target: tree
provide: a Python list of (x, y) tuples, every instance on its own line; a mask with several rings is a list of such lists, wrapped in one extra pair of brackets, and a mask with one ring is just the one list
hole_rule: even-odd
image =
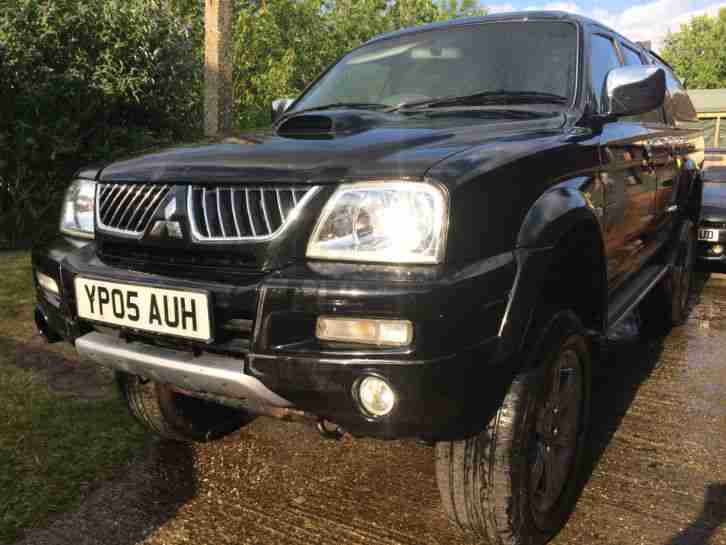
[(668, 35), (665, 40), (665, 45), (661, 55), (671, 64), (679, 77), (687, 83), (688, 87), (708, 89), (726, 87), (726, 49), (724, 45), (726, 41), (726, 8), (721, 8), (717, 16), (710, 16), (706, 15), (693, 18), (690, 23), (682, 25), (680, 31)]
[(448, 19), (460, 17), (486, 15), (487, 11), (486, 8), (480, 7), (478, 0), (442, 0), (438, 3), (439, 17), (442, 19)]

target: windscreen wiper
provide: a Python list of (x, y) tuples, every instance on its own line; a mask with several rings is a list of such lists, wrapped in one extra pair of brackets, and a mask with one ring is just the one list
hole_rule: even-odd
[(486, 91), (468, 95), (427, 99), (400, 104), (387, 110), (387, 112), (393, 112), (401, 110), (420, 108), (436, 108), (452, 106), (477, 106), (481, 105), (542, 103), (555, 104), (565, 104), (569, 102), (568, 97), (550, 93), (527, 91), (512, 91), (499, 90), (495, 91)]

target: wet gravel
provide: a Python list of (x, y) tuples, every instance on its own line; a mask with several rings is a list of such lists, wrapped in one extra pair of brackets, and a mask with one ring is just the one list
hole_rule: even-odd
[[(310, 426), (261, 418), (245, 429), (217, 443), (192, 447), (157, 443), (147, 458), (122, 478), (92, 494), (78, 513), (61, 519), (49, 529), (32, 534), (23, 544), (80, 543), (171, 545), (184, 544), (343, 544), (410, 545), (471, 543), (466, 536), (450, 528), (441, 509), (434, 476), (433, 448), (412, 442), (382, 442), (370, 440), (325, 441)], [(594, 379), (592, 431), (581, 496), (571, 519), (553, 543), (560, 545), (707, 545), (726, 545), (726, 275), (701, 276), (689, 320), (661, 342), (648, 345), (628, 339), (613, 344)]]

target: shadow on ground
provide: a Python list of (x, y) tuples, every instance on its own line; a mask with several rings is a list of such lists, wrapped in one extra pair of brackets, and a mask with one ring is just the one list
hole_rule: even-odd
[(711, 483), (706, 488), (703, 507), (701, 512), (695, 521), (671, 540), (667, 545), (703, 545), (709, 542), (719, 528), (726, 522), (726, 483)]
[(79, 510), (58, 520), (46, 529), (33, 531), (16, 545), (47, 545), (56, 544), (99, 545), (134, 545), (143, 541), (158, 528), (177, 515), (178, 511), (196, 494), (196, 484), (194, 455), (191, 446), (169, 442), (157, 442), (151, 446), (149, 455), (140, 463), (132, 467), (127, 474), (92, 493), (83, 503)]
[(0, 336), (0, 364), (12, 366), (19, 369), (39, 373), (46, 377), (50, 389), (57, 393), (64, 394), (83, 399), (96, 399), (107, 398), (113, 395), (113, 383), (111, 374), (103, 371), (98, 366), (82, 362), (75, 358), (66, 357), (64, 353), (45, 343), (38, 334), (27, 342)]

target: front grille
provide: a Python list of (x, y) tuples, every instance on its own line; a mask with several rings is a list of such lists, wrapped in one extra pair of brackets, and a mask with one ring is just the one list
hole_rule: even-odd
[(704, 220), (700, 222), (700, 227), (706, 228), (721, 229), (726, 229), (726, 222), (718, 221), (710, 221)]
[(297, 208), (314, 194), (316, 187), (287, 186), (226, 186), (210, 187), (192, 186), (188, 193), (188, 205), (190, 222), (194, 236), (200, 242), (255, 240), (264, 239), (272, 237), (282, 230)]
[(99, 184), (96, 202), (96, 214), (99, 225), (102, 229), (113, 231), (128, 235), (139, 236), (145, 231), (156, 210), (161, 204), (170, 191), (170, 186), (166, 185), (134, 184), (110, 184)]

